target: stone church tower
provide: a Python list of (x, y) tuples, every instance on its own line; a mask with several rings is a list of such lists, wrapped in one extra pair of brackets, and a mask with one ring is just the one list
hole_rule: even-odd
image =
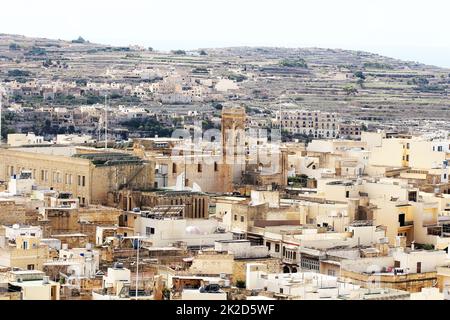
[(237, 184), (241, 183), (241, 179), (245, 169), (246, 156), (245, 149), (245, 133), (246, 113), (244, 107), (235, 107), (224, 107), (222, 110), (222, 128), (221, 126), (222, 134), (222, 170), (224, 182), (228, 187), (231, 192), (233, 188), (233, 184)]

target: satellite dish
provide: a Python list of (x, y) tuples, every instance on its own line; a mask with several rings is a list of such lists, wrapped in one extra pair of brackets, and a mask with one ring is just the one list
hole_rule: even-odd
[(186, 234), (201, 234), (201, 230), (196, 226), (187, 226), (185, 230)]

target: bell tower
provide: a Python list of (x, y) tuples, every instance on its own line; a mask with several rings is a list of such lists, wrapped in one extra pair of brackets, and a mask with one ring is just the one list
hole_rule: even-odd
[(246, 115), (245, 108), (241, 106), (235, 106), (231, 107), (224, 107), (222, 110), (222, 118), (221, 122), (222, 126), (222, 156), (223, 168), (225, 175), (223, 180), (231, 184), (236, 184), (240, 183), (242, 175), (245, 170), (245, 162), (246, 158), (245, 149), (245, 136), (246, 138), (245, 129)]

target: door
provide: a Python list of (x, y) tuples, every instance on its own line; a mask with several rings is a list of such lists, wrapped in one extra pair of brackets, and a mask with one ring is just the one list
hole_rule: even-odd
[(421, 273), (421, 262), (417, 262), (417, 273)]
[(403, 213), (401, 214), (399, 214), (399, 219), (400, 227), (406, 226), (405, 225), (405, 214)]

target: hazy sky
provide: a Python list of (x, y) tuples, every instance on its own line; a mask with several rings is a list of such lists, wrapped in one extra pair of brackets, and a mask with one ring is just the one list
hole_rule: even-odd
[(252, 46), (319, 47), (364, 50), (402, 59), (416, 61), (450, 68), (450, 1), (446, 0), (309, 0), (125, 0), (62, 0), (3, 0), (0, 4), (0, 32), (59, 39), (71, 40), (81, 36), (92, 42), (116, 45), (140, 44), (162, 50), (248, 45)]

